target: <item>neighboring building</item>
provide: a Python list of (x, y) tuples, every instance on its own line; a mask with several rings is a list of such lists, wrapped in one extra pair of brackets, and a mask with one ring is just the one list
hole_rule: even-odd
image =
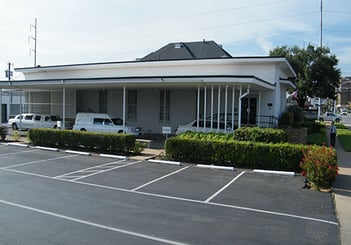
[(338, 106), (342, 108), (347, 108), (349, 104), (350, 102), (351, 104), (351, 77), (345, 77), (341, 79), (340, 86), (338, 92)]
[[(268, 127), (272, 125), (286, 108), (286, 90), (296, 87), (289, 81), (296, 75), (286, 59), (281, 57), (233, 57), (220, 46), (212, 41), (184, 43), (171, 43), (137, 61), (97, 63), (19, 68), (15, 70), (24, 74), (25, 80), (19, 81), (13, 81), (11, 85), (7, 82), (0, 82), (0, 88), (5, 89), (19, 88), (26, 93), (26, 112), (32, 112), (59, 115), (66, 119), (74, 119), (76, 112), (93, 112), (108, 113), (112, 118), (117, 117), (124, 119), (130, 125), (137, 125), (142, 127), (145, 133), (162, 133), (162, 126), (170, 126), (174, 133), (178, 125), (187, 123), (195, 119), (211, 117), (215, 120), (220, 120), (218, 114), (227, 115), (226, 119), (237, 127), (249, 124)], [(230, 117), (234, 113), (236, 117)]]

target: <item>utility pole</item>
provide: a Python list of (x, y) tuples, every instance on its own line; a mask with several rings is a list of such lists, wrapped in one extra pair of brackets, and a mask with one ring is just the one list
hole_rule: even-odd
[(321, 0), (320, 5), (320, 46), (322, 49), (323, 45), (323, 0)]
[(13, 72), (11, 70), (11, 65), (14, 65), (12, 63), (8, 62), (8, 70), (5, 70), (5, 74), (6, 78), (8, 78), (9, 83), (11, 80), (12, 75), (13, 77)]
[(36, 65), (37, 51), (37, 18), (35, 18), (35, 23), (30, 25), (30, 32), (31, 32), (33, 27), (34, 31), (34, 38), (31, 34), (28, 39), (28, 43), (30, 43), (30, 39), (34, 40), (34, 49), (32, 48), (30, 48), (30, 56), (32, 51), (34, 54), (34, 67), (38, 66)]

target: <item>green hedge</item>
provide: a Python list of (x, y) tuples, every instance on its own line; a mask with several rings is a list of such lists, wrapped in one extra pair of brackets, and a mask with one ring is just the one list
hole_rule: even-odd
[(258, 127), (242, 127), (237, 129), (234, 132), (234, 139), (240, 141), (264, 142), (267, 143), (277, 143), (286, 142), (289, 140), (285, 131), (281, 129), (264, 128)]
[(215, 140), (209, 141), (188, 139), (177, 137), (172, 137), (167, 140), (165, 145), (166, 155), (169, 158), (177, 161), (197, 163), (212, 164), (252, 169), (256, 168), (274, 170), (294, 171), (298, 172), (301, 170), (299, 164), (303, 156), (302, 148), (306, 146), (302, 145), (285, 143), (277, 144), (269, 144), (256, 142), (232, 141)]
[(109, 153), (117, 153), (126, 154), (131, 153), (135, 149), (136, 145), (136, 136), (127, 134), (105, 133), (100, 133), (88, 132), (69, 130), (45, 129), (31, 129), (28, 133), (28, 137), (31, 143), (35, 145), (66, 148), (75, 149), (83, 149)]

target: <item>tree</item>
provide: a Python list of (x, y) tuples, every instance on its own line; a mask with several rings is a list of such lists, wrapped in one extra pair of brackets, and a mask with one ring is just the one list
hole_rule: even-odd
[(302, 49), (297, 46), (291, 47), (284, 46), (275, 48), (270, 51), (270, 56), (275, 56), (286, 57), (296, 74), (295, 84), (298, 90), (297, 97), (298, 106), (303, 107), (308, 97), (313, 97), (328, 98), (334, 100), (336, 99), (336, 90), (339, 86), (341, 75), (340, 69), (337, 68), (338, 60), (336, 56), (330, 52), (329, 47), (316, 47), (310, 44), (307, 48)]

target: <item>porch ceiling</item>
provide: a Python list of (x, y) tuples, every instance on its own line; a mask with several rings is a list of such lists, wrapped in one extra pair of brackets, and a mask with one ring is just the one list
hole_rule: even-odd
[(58, 90), (63, 88), (80, 89), (109, 89), (122, 88), (125, 86), (129, 88), (197, 88), (198, 85), (205, 86), (243, 86), (243, 88), (250, 86), (251, 89), (261, 91), (273, 90), (275, 88), (275, 84), (251, 75), (245, 76), (228, 76), (222, 75), (216, 76), (173, 76), (151, 77), (109, 77), (93, 78), (71, 79), (57, 79), (35, 80), (3, 81), (0, 81), (0, 88), (5, 89), (41, 90)]

